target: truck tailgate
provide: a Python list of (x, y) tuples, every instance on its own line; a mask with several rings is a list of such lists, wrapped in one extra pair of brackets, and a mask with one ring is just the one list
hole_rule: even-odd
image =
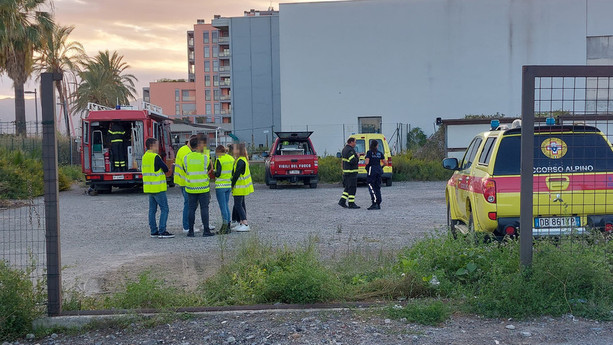
[(312, 175), (317, 173), (317, 156), (313, 155), (278, 155), (273, 157), (274, 165), (274, 169), (271, 163), (271, 171), (273, 175)]

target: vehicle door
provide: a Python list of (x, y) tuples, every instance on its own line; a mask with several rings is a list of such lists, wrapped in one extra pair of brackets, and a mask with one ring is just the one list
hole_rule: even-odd
[(82, 120), (82, 127), (81, 125), (82, 131), (81, 151), (82, 173), (91, 173), (91, 161), (90, 138), (90, 125), (88, 120)]
[(467, 149), (463, 158), (459, 165), (459, 170), (456, 174), (456, 186), (455, 186), (458, 214), (463, 221), (467, 222), (469, 218), (469, 214), (467, 210), (467, 201), (470, 197), (470, 193), (471, 191), (470, 186), (474, 177), (472, 174), (474, 160), (481, 145), (482, 141), (482, 137), (475, 137)]

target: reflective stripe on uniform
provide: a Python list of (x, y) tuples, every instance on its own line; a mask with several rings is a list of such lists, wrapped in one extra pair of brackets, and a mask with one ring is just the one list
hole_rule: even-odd
[(186, 192), (191, 193), (204, 193), (210, 191), (208, 171), (206, 170), (208, 165), (208, 156), (205, 154), (197, 152), (191, 152), (184, 157), (184, 165), (186, 174), (185, 179), (186, 183), (185, 188)]
[(357, 173), (358, 171), (358, 169), (354, 169), (350, 170), (343, 170), (343, 173)]
[(221, 169), (221, 173), (217, 178), (215, 182), (215, 189), (225, 189), (232, 188), (232, 171), (234, 164), (234, 158), (230, 155), (224, 154), (217, 157), (216, 162), (220, 163)]

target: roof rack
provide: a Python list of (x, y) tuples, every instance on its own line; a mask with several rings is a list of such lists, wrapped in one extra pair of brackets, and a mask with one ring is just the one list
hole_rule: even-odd
[(111, 110), (115, 110), (112, 108), (108, 107), (95, 103), (89, 102), (87, 106), (87, 109), (90, 111), (96, 111)]
[(162, 107), (152, 104), (148, 102), (144, 102), (142, 103), (143, 107), (143, 110), (146, 110), (152, 113), (159, 115), (164, 115)]

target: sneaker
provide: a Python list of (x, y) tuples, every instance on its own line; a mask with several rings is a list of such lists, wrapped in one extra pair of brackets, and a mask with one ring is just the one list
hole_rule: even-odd
[(159, 238), (159, 233), (155, 232), (157, 233), (150, 234), (150, 237), (153, 238)]
[(204, 237), (208, 237), (216, 235), (210, 231), (204, 231), (202, 236)]
[(183, 233), (188, 233), (189, 231), (189, 229), (183, 229)]
[(194, 232), (189, 232), (188, 230), (187, 237), (195, 237)]
[(230, 229), (234, 230), (234, 229), (240, 225), (242, 225), (238, 222), (232, 222), (230, 225)]
[(356, 205), (355, 203), (350, 203), (348, 207), (350, 209), (360, 209), (361, 207)]
[(175, 235), (166, 231), (162, 232), (164, 233), (159, 233), (159, 238), (174, 238), (175, 236)]
[(234, 229), (234, 231), (241, 232), (246, 232), (250, 231), (250, 226), (248, 225), (242, 224), (238, 226)]

